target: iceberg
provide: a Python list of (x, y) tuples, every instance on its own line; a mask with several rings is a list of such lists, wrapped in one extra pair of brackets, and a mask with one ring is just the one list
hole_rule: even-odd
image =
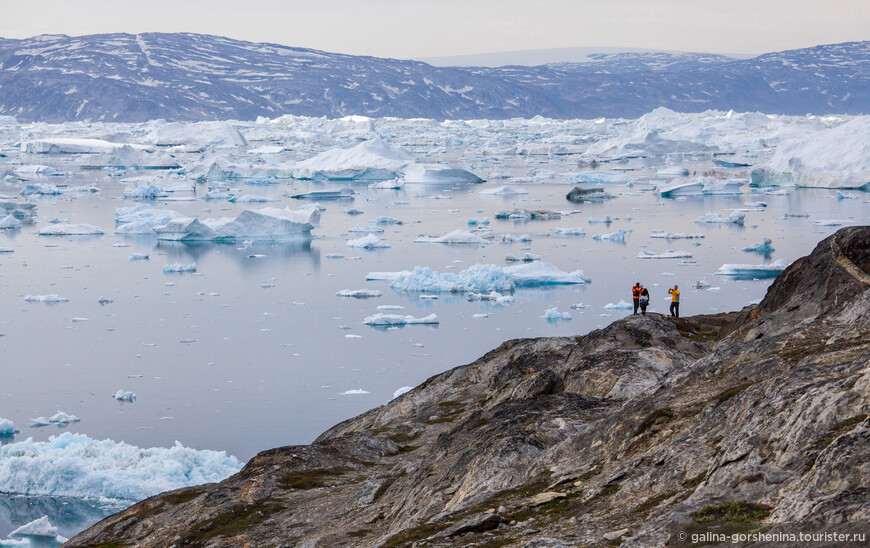
[(396, 179), (374, 183), (369, 185), (369, 188), (375, 190), (398, 190), (404, 188), (405, 184), (404, 179), (396, 178)]
[(372, 249), (379, 248), (390, 248), (391, 246), (373, 234), (369, 234), (361, 238), (347, 241), (346, 246), (352, 248)]
[(780, 259), (770, 264), (753, 265), (745, 264), (723, 264), (715, 274), (717, 275), (733, 277), (737, 279), (758, 279), (773, 278), (777, 276), (785, 270), (789, 264), (785, 259)]
[(589, 218), (588, 221), (589, 224), (605, 224), (610, 225), (613, 221), (610, 216), (606, 216), (603, 218)]
[(87, 235), (101, 235), (105, 232), (98, 226), (86, 224), (77, 224), (59, 223), (44, 228), (38, 231), (38, 234), (42, 236), (64, 236)]
[(496, 213), (495, 217), (496, 219), (525, 220), (543, 220), (560, 219), (562, 215), (561, 212), (546, 210), (534, 210), (516, 209), (512, 211), (503, 211)]
[(633, 310), (633, 304), (625, 301), (621, 300), (617, 303), (607, 303), (604, 307), (605, 309), (620, 310)]
[(427, 267), (417, 267), (412, 271), (406, 271), (395, 273), (369, 273), (368, 279), (376, 279), (393, 280), (391, 287), (400, 292), (451, 293), (463, 293), (474, 292), (481, 293), (494, 291), (505, 292), (513, 291), (515, 284), (510, 275), (497, 265), (490, 265), (476, 264), (458, 273), (440, 273)]
[(418, 324), (425, 325), (432, 325), (440, 323), (436, 315), (432, 314), (421, 318), (416, 318), (410, 315), (401, 315), (377, 313), (364, 319), (362, 323), (372, 326), (393, 326), (414, 325)]
[(145, 204), (140, 204), (136, 206), (125, 208), (116, 208), (115, 212), (116, 234), (143, 234), (154, 235), (154, 228), (165, 224), (174, 219), (184, 218), (183, 214), (170, 210), (157, 209)]
[(562, 321), (571, 320), (572, 318), (571, 314), (567, 312), (561, 313), (559, 312), (557, 307), (550, 307), (545, 313), (545, 318), (549, 321)]
[(143, 448), (110, 440), (95, 440), (85, 435), (66, 432), (58, 436), (51, 436), (47, 441), (37, 442), (29, 439), (0, 447), (0, 492), (17, 494), (59, 496), (95, 499), (103, 498), (133, 502), (144, 499), (162, 492), (200, 484), (220, 481), (240, 470), (243, 463), (223, 452), (189, 449), (177, 442), (172, 448)]
[(702, 177), (694, 181), (681, 180), (676, 181), (659, 189), (659, 194), (663, 197), (695, 196), (710, 195), (736, 195), (744, 193), (740, 188), (746, 182), (739, 180), (720, 180), (707, 177)]
[(376, 220), (377, 225), (400, 225), (404, 223), (400, 220), (392, 217), (386, 216), (379, 216)]
[(164, 225), (155, 227), (154, 230), (159, 240), (233, 242), (247, 240), (276, 242), (310, 238), (312, 229), (319, 226), (320, 210), (316, 208), (301, 208), (294, 210), (287, 208), (264, 208), (259, 210), (244, 210), (235, 218), (208, 219), (201, 221), (196, 218), (180, 218), (171, 220)]
[(63, 194), (65, 191), (54, 185), (48, 184), (27, 184), (20, 192), (19, 194), (26, 197), (31, 196), (53, 196)]
[(69, 299), (55, 294), (48, 295), (28, 295), (25, 297), (25, 301), (29, 302), (56, 303), (60, 303), (69, 302)]
[(593, 240), (604, 241), (625, 242), (625, 236), (631, 232), (631, 229), (623, 229), (612, 233), (598, 234), (593, 236)]
[(120, 389), (111, 397), (114, 399), (123, 402), (133, 402), (136, 398), (136, 394), (130, 391), (125, 391)]
[(366, 290), (368, 289), (353, 290), (345, 289), (347, 290), (342, 290), (336, 293), (336, 296), (344, 297), (359, 298), (370, 298), (383, 296), (381, 292), (377, 290)]
[(125, 168), (142, 169), (158, 169), (163, 170), (180, 169), (181, 165), (173, 158), (167, 155), (149, 152), (129, 145), (123, 145), (109, 152), (93, 156), (84, 160), (80, 164), (81, 169)]
[(413, 164), (404, 168), (403, 173), (404, 178), (407, 183), (428, 184), (436, 184), (467, 183), (476, 184), (484, 182), (480, 177), (466, 170), (458, 168), (453, 168), (437, 165), (431, 165)]
[(5, 437), (12, 436), (20, 431), (14, 427), (13, 421), (0, 417), (0, 437)]
[(457, 229), (449, 233), (439, 237), (432, 237), (422, 236), (414, 240), (415, 243), (432, 243), (455, 244), (478, 245), (486, 245), (490, 242), (470, 232)]
[(152, 183), (150, 184), (141, 185), (129, 190), (124, 191), (124, 198), (134, 200), (145, 200), (154, 199), (160, 197), (165, 197), (169, 195), (165, 190)]
[[(64, 537), (60, 536), (58, 528), (50, 523), (48, 516), (42, 516), (42, 517), (32, 521), (12, 531), (8, 536), (12, 539), (21, 539), (25, 543), (19, 546), (34, 548), (47, 548), (59, 546), (68, 540)], [(6, 545), (0, 539), (0, 546)]]
[(168, 123), (155, 129), (145, 136), (146, 140), (162, 147), (192, 145), (190, 144), (209, 146), (215, 148), (229, 148), (248, 145), (246, 140), (237, 128), (226, 122), (211, 121), (207, 122), (187, 123)]
[(414, 156), (409, 152), (387, 143), (378, 137), (364, 142), (350, 149), (330, 149), (306, 160), (297, 163), (291, 172), (293, 177), (297, 179), (381, 181), (397, 179), (400, 175), (403, 167), (414, 160)]
[(585, 236), (586, 234), (584, 227), (568, 227), (564, 228), (560, 227), (556, 227), (554, 230), (555, 233), (564, 235), (575, 236)]
[(163, 273), (175, 273), (196, 272), (196, 263), (189, 264), (177, 263), (171, 263), (173, 264), (168, 264), (163, 267)]
[(517, 187), (504, 185), (506, 186), (500, 186), (496, 188), (482, 190), (478, 193), (482, 195), (515, 196), (528, 194), (527, 190)]
[(530, 262), (504, 268), (503, 271), (507, 274), (517, 287), (531, 287), (549, 285), (587, 284), (591, 281), (582, 270), (576, 270), (572, 272), (563, 272), (550, 262)]
[(28, 222), (32, 221), (35, 212), (36, 204), (25, 202), (18, 202), (6, 200), (0, 200), (0, 211), (5, 211), (6, 216), (11, 215), (15, 218), (24, 222)]
[(515, 301), (514, 297), (509, 295), (503, 295), (495, 291), (493, 291), (487, 294), (479, 293), (469, 293), (467, 297), (469, 301), (473, 301), (492, 302), (498, 304), (504, 304), (511, 303)]
[(48, 419), (48, 423), (53, 424), (57, 424), (64, 425), (69, 424), (75, 422), (80, 422), (81, 419), (74, 415), (68, 414), (64, 412), (58, 410), (57, 413)]
[(761, 254), (768, 255), (774, 252), (775, 250), (772, 245), (772, 240), (768, 238), (763, 238), (762, 241), (742, 249), (744, 251), (748, 252), (752, 252)]
[(666, 259), (689, 258), (693, 256), (691, 253), (683, 251), (675, 251), (669, 250), (661, 253), (657, 253), (643, 249), (639, 252), (637, 256), (638, 259)]
[(9, 229), (13, 230), (20, 229), (23, 223), (13, 215), (9, 214), (4, 217), (0, 219), (0, 229)]
[(698, 239), (705, 238), (705, 235), (700, 233), (672, 233), (666, 232), (662, 230), (657, 229), (652, 231), (650, 235), (651, 238), (664, 239)]
[(303, 199), (326, 200), (343, 199), (352, 198), (355, 193), (351, 188), (342, 188), (338, 189), (329, 189), (317, 190), (289, 196), (294, 199)]
[(599, 171), (590, 171), (572, 175), (567, 179), (571, 183), (605, 184), (631, 186), (635, 183), (635, 179), (630, 176), (623, 173), (615, 173)]
[(23, 142), (20, 149), (26, 153), (35, 154), (91, 154), (110, 153), (126, 146), (141, 149), (146, 149), (148, 148), (136, 145), (126, 145), (123, 143), (115, 143), (99, 139), (83, 138), (47, 138), (32, 140)]
[(717, 214), (709, 214), (698, 217), (695, 221), (696, 223), (705, 224), (733, 224), (743, 226), (745, 217), (745, 213), (741, 211), (733, 211), (728, 217), (724, 218)]
[(574, 203), (578, 203), (600, 201), (616, 198), (616, 196), (605, 192), (603, 188), (588, 188), (574, 187), (566, 196), (567, 200)]
[(229, 202), (244, 204), (253, 203), (277, 202), (277, 199), (271, 198), (264, 196), (252, 194), (229, 198)]

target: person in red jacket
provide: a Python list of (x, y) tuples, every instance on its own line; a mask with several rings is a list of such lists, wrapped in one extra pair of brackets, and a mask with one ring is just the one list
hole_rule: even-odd
[(633, 313), (635, 316), (638, 312), (640, 295), (642, 287), (639, 281), (632, 287), (633, 309)]

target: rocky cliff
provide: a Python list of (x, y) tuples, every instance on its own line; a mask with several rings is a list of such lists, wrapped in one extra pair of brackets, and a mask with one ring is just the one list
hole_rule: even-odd
[(870, 226), (841, 229), (775, 279), (762, 303), (739, 312), (674, 320), (660, 315), (630, 316), (584, 336), (509, 341), (473, 363), (444, 372), (388, 404), (331, 428), (309, 446), (287, 446), (260, 453), (238, 474), (220, 483), (164, 493), (108, 518), (69, 541), (68, 546), (456, 546), (675, 545), (686, 534), (714, 531), (773, 531), (791, 525), (866, 528), (870, 514)]

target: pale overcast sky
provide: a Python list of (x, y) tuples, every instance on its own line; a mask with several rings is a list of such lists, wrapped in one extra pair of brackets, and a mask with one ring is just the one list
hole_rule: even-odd
[(122, 32), (194, 32), (358, 55), (401, 58), (417, 58), (521, 50), (600, 46), (722, 53), (762, 53), (837, 42), (870, 40), (870, 0), (375, 0), (46, 0), (24, 1), (2, 0), (1, 38), (23, 38), (41, 34), (77, 35)]

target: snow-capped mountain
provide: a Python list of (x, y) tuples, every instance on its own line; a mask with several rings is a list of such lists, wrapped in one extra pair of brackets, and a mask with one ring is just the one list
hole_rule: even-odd
[(421, 62), (337, 54), (271, 44), (254, 43), (207, 35), (154, 33), (137, 35), (117, 34), (75, 37), (47, 35), (21, 40), (0, 39), (0, 115), (14, 116), (20, 121), (109, 121), (249, 119), (287, 114), (338, 117), (354, 114), (376, 117), (420, 117), (448, 119), (532, 117), (538, 115), (555, 118), (635, 117), (660, 106), (687, 113), (712, 109), (791, 114), (870, 113), (870, 42), (846, 43), (768, 54), (744, 61), (717, 55), (644, 52), (591, 55), (591, 62), (491, 68), (435, 67)]

